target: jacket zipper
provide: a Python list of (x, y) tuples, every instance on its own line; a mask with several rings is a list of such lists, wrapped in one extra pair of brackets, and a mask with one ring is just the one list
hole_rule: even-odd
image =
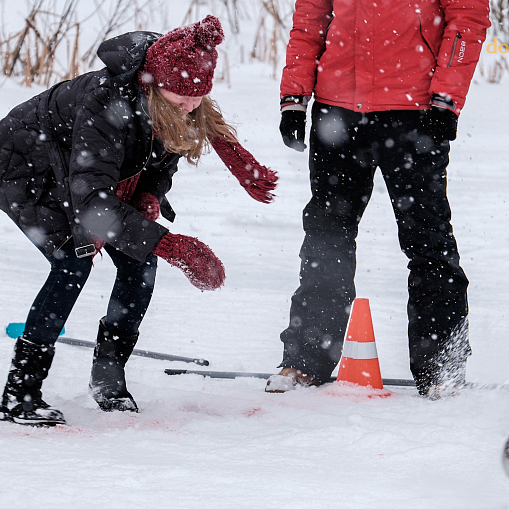
[(448, 67), (451, 67), (452, 65), (458, 40), (462, 38), (461, 34), (458, 31), (457, 33), (453, 43), (451, 56), (450, 60), (448, 64)]
[(73, 235), (70, 235), (61, 243), (55, 251), (55, 252), (58, 251), (63, 248), (63, 247), (69, 240), (73, 238)]

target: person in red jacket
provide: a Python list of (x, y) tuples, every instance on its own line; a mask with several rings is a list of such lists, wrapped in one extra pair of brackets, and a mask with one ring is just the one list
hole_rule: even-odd
[(0, 207), (19, 227), (46, 258), (51, 266), (49, 275), (31, 306), (22, 336), (17, 339), (0, 406), (0, 419), (27, 425), (52, 425), (65, 423), (63, 413), (42, 400), (42, 384), (48, 375), (55, 353), (55, 343), (91, 271), (93, 254), (104, 248), (118, 270), (105, 315), (100, 321), (94, 353), (89, 388), (92, 397), (103, 411), (138, 411), (137, 404), (127, 388), (124, 369), (139, 337), (139, 328), (151, 300), (159, 257), (182, 270), (194, 286), (201, 290), (215, 290), (223, 285), (225, 278), (224, 266), (209, 247), (195, 238), (171, 232), (156, 220), (161, 215), (171, 222), (176, 216), (166, 198), (180, 157), (195, 165), (210, 144), (252, 198), (267, 203), (272, 200), (277, 177), (273, 171), (261, 165), (240, 144), (215, 103), (209, 96), (218, 55), (216, 47), (225, 38), (219, 19), (210, 15), (200, 22), (173, 30), (165, 35), (141, 31), (122, 34), (101, 44), (98, 54), (107, 67), (58, 84), (15, 108), (0, 122)]
[(359, 223), (372, 193), (374, 172), (379, 167), (385, 180), (396, 218), (401, 248), (409, 259), (408, 304), (410, 366), (419, 394), (436, 398), (448, 386), (464, 383), (467, 357), (471, 354), (468, 337), (467, 278), (462, 270), (450, 220), (451, 214), (446, 192), (450, 142), (456, 138), (457, 124), (489, 25), (489, 0), (423, 0), (413, 3), (390, 0), (297, 0), (281, 84), (281, 132), (284, 143), (295, 150), (305, 151), (306, 106), (312, 97), (309, 163), (312, 197), (302, 213), (305, 236), (301, 251), (300, 285), (292, 298), (289, 327), (280, 335), (284, 348), (281, 372), (269, 379), (266, 392), (283, 392), (298, 386), (319, 385), (327, 381), (339, 360), (351, 303), (355, 296), (356, 239)]

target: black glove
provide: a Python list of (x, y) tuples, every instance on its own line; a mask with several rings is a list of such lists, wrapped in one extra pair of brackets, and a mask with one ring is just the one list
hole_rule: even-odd
[(281, 120), (279, 128), (285, 145), (302, 153), (307, 147), (304, 142), (306, 121), (306, 112), (298, 110), (283, 110), (281, 116)]
[(431, 109), (426, 111), (424, 118), (424, 125), (426, 133), (432, 137), (436, 144), (440, 144), (445, 140), (452, 141), (456, 139), (457, 133), (458, 115), (452, 111), (454, 108), (454, 103), (439, 96), (433, 96)]

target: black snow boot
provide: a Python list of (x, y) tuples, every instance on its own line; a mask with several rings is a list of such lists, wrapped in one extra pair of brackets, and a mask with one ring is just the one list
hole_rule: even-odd
[(103, 411), (127, 411), (138, 412), (138, 408), (132, 396), (127, 390), (124, 369), (138, 339), (138, 334), (131, 336), (117, 333), (106, 329), (103, 317), (100, 321), (96, 347), (95, 346), (89, 389), (90, 394)]
[(52, 426), (58, 424), (65, 424), (65, 418), (60, 411), (51, 407), (42, 400), (41, 387), (49, 372), (56, 349), (52, 346), (36, 344), (20, 336), (15, 345), (14, 354), (6, 385), (3, 393), (2, 404), (0, 410), (0, 420), (8, 420), (19, 424)]

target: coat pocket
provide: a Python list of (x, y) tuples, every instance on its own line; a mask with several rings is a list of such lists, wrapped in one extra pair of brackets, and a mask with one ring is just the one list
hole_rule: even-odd
[(435, 63), (435, 67), (436, 67), (437, 57), (430, 44), (427, 40), (423, 32), (422, 23), (420, 23), (419, 27), (420, 31), (420, 35), (425, 47), (428, 49)]

